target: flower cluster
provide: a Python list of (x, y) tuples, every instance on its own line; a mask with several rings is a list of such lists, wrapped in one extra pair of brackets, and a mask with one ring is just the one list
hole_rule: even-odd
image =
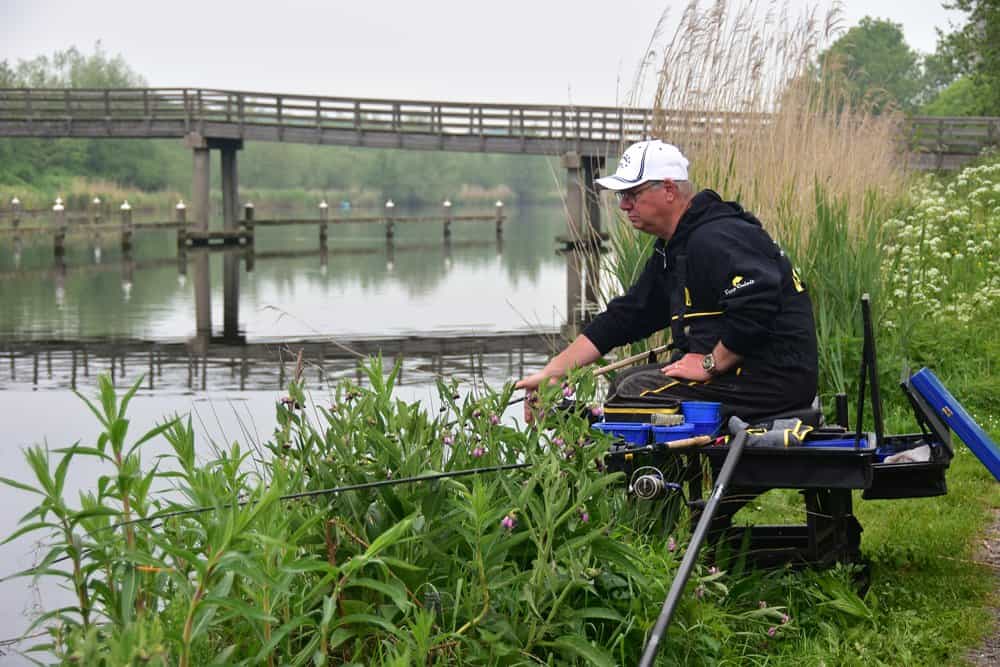
[[(995, 239), (1000, 233), (1000, 162), (965, 169), (947, 186), (930, 179), (920, 182), (911, 192), (912, 205), (907, 214), (884, 222), (883, 273), (886, 277), (888, 312), (910, 312), (913, 316), (938, 321), (970, 322), (978, 312), (994, 303), (1000, 294), (1000, 281), (993, 268), (1000, 259)], [(885, 326), (895, 326), (891, 319)]]

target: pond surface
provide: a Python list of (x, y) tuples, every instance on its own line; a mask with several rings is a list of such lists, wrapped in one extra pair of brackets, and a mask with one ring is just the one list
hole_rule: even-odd
[[(94, 396), (97, 374), (110, 372), (120, 390), (142, 378), (142, 389), (129, 407), (134, 438), (171, 413), (191, 413), (204, 448), (237, 440), (243, 443), (266, 441), (274, 427), (274, 407), (302, 349), (307, 387), (320, 399), (340, 377), (357, 377), (359, 358), (375, 350), (403, 364), (401, 398), (433, 402), (435, 377), (445, 374), (476, 385), (486, 382), (496, 386), (544, 363), (566, 318), (566, 262), (553, 239), (564, 232), (563, 210), (556, 206), (508, 210), (499, 242), (492, 222), (453, 222), (450, 243), (444, 243), (441, 222), (396, 224), (393, 242), (387, 245), (384, 224), (331, 224), (326, 252), (321, 252), (316, 225), (258, 229), (252, 254), (243, 250), (178, 253), (174, 231), (138, 231), (131, 253), (122, 253), (118, 234), (70, 235), (63, 258), (55, 259), (51, 236), (0, 236), (0, 413), (3, 423), (4, 477), (31, 482), (20, 449), (35, 443), (54, 448), (95, 441), (100, 425), (73, 391)], [(53, 608), (66, 593), (48, 586), (38, 590), (27, 578), (0, 582), (2, 640), (22, 633), (34, 611)], [(30, 494), (1, 487), (0, 535), (9, 535), (35, 500)], [(40, 552), (30, 539), (23, 538), (1, 548), (4, 576), (35, 563)], [(106, 471), (83, 461), (72, 469), (65, 496), (72, 500)], [(151, 442), (143, 458), (147, 462), (167, 445)], [(455, 209), (455, 215), (493, 214), (493, 209)], [(436, 215), (441, 212), (396, 210), (396, 215)], [(18, 656), (6, 655), (0, 662), (20, 665)]]

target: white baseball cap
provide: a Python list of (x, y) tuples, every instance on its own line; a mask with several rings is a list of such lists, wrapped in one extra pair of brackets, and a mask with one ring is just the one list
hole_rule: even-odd
[(617, 191), (628, 189), (649, 181), (660, 181), (667, 179), (678, 181), (688, 181), (688, 160), (677, 147), (659, 140), (644, 140), (631, 145), (624, 153), (619, 161), (615, 174), (597, 179), (596, 183), (605, 188)]

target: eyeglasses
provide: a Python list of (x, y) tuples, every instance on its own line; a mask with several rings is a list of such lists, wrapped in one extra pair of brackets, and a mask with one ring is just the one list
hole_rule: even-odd
[(630, 189), (616, 192), (617, 197), (619, 202), (623, 202), (628, 201), (634, 204), (638, 199), (641, 194), (647, 190), (655, 188), (663, 185), (663, 183), (659, 181), (651, 181)]

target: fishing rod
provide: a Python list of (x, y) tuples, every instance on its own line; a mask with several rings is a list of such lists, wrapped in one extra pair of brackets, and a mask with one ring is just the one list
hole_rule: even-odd
[[(279, 496), (278, 501), (284, 501), (315, 497), (403, 484), (415, 484), (428, 481), (521, 469), (528, 467), (530, 463), (520, 463), (476, 468), (395, 479), (388, 479), (343, 486), (300, 492)], [(247, 500), (220, 506), (205, 506), (185, 509), (134, 519), (109, 526), (107, 529), (112, 529), (159, 520), (163, 520), (233, 507), (242, 507), (248, 504)]]
[[(294, 493), (280, 496), (277, 500), (284, 501), (323, 496), (403, 484), (416, 484), (422, 482), (523, 469), (529, 467), (531, 463), (518, 463), (474, 468), (394, 479), (389, 479)], [(203, 506), (173, 511), (116, 523), (99, 529), (94, 532), (102, 532), (139, 524), (198, 514), (233, 507), (243, 507), (250, 503), (249, 499), (218, 506)], [(31, 573), (34, 567), (0, 578), (0, 583)], [(67, 555), (54, 561), (49, 565), (54, 565), (71, 558)]]

